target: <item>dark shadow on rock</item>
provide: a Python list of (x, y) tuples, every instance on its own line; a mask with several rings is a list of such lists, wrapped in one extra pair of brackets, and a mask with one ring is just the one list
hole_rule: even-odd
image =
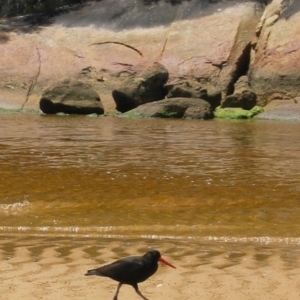
[[(158, 26), (168, 26), (174, 21), (190, 19), (206, 16), (240, 3), (244, 3), (246, 0), (151, 0), (128, 0), (124, 1), (118, 0), (100, 0), (96, 1), (80, 0), (74, 0), (72, 4), (57, 8), (48, 12), (35, 13), (16, 17), (9, 18), (5, 21), (5, 25), (10, 27), (14, 30), (18, 30), (22, 32), (28, 32), (38, 30), (40, 26), (48, 26), (54, 23), (69, 27), (93, 25), (97, 27), (102, 27), (116, 31), (135, 28), (148, 28)], [(264, 6), (268, 0), (247, 0), (250, 2), (254, 2)], [(7, 16), (2, 11), (0, 2), (0, 17)]]
[(279, 20), (282, 19), (288, 20), (286, 19), (288, 19), (300, 11), (300, 1), (298, 0), (293, 0), (295, 1), (289, 0), (284, 0), (282, 4), (283, 10), (282, 8), (282, 12), (280, 15)]
[[(192, 0), (163, 0), (164, 2), (169, 3), (174, 6), (177, 5), (182, 4), (184, 2), (189, 2)], [(145, 5), (148, 5), (159, 4), (157, 3), (162, 2), (162, 0), (143, 0), (143, 1)], [(213, 2), (212, 0), (211, 2)]]
[[(117, 31), (126, 29), (139, 28), (147, 28), (159, 26), (169, 26), (173, 21), (192, 19), (209, 15), (237, 4), (244, 3), (244, 0), (158, 0), (154, 1), (146, 0), (128, 0), (124, 1), (116, 0), (102, 0), (100, 1), (88, 1), (79, 11), (73, 11), (63, 15), (59, 16), (55, 19), (55, 23), (68, 27), (81, 26), (88, 26), (93, 25), (96, 27), (103, 27), (108, 29)], [(249, 0), (249, 1), (263, 5), (267, 4), (265, 0)]]
[(99, 107), (81, 107), (71, 106), (67, 104), (61, 103), (54, 103), (50, 100), (46, 98), (42, 98), (40, 101), (40, 108), (44, 114), (55, 114), (60, 113), (71, 114), (86, 115), (95, 114), (102, 115), (105, 111)]
[(75, 5), (82, 5), (90, 0), (0, 0), (0, 18), (7, 17), (13, 17), (17, 16), (33, 14), (37, 14), (41, 13), (45, 15), (52, 16), (59, 12), (63, 10), (67, 10), (71, 8)]
[[(168, 1), (164, 0), (156, 1), (134, 0), (121, 1), (111, 0), (101, 0), (100, 2), (90, 1), (82, 10), (75, 12), (71, 12), (66, 15), (58, 17), (55, 22), (68, 27), (79, 26), (86, 26), (93, 25), (97, 27), (105, 27), (112, 30), (119, 30), (135, 28), (137, 27), (148, 28), (156, 26), (167, 26), (176, 21), (196, 18), (212, 14), (217, 11), (245, 2), (244, 0), (204, 0)], [(253, 0), (253, 2), (264, 4), (265, 0)]]
[(4, 44), (10, 40), (9, 35), (7, 31), (2, 29), (0, 24), (0, 44)]
[[(77, 11), (83, 8), (87, 1), (79, 0), (74, 1), (75, 4), (66, 5), (62, 7), (58, 7), (50, 11), (38, 11), (26, 14), (20, 13), (16, 15), (7, 11), (3, 12), (2, 9), (3, 4), (0, 3), (0, 12), (1, 10), (0, 18), (3, 17), (0, 20), (0, 33), (5, 31), (7, 33), (12, 31), (22, 33), (29, 33), (33, 31), (38, 31), (41, 26), (48, 26), (54, 23), (56, 17), (61, 16), (59, 15), (64, 15), (73, 11)], [(80, 2), (76, 4), (75, 2)]]

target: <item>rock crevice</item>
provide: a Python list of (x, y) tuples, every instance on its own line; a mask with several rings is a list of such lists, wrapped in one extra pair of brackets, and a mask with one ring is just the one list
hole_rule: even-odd
[(42, 63), (41, 58), (41, 54), (39, 49), (37, 46), (36, 50), (37, 60), (37, 70), (36, 74), (31, 80), (31, 82), (29, 86), (25, 101), (24, 102), (21, 107), (21, 110), (23, 110), (28, 101), (31, 94), (35, 87), (37, 82), (40, 75)]

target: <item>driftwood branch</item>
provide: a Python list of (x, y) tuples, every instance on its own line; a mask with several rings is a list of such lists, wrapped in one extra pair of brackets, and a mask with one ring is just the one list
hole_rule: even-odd
[(113, 41), (107, 41), (105, 42), (94, 43), (89, 46), (97, 45), (110, 44), (115, 44), (124, 46), (130, 49), (135, 51), (136, 52), (141, 56), (143, 56), (142, 52), (140, 51), (136, 48), (132, 46), (121, 42)]

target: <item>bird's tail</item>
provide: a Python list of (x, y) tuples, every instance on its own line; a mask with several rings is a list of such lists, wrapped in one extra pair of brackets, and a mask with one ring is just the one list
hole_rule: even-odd
[(93, 270), (88, 270), (86, 274), (85, 275), (85, 276), (96, 275), (100, 275), (98, 274), (96, 269), (91, 269)]

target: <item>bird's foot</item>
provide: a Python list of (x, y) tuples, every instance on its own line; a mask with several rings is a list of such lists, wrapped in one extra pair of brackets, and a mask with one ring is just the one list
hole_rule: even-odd
[(145, 300), (150, 300), (147, 298), (143, 295), (142, 294), (139, 290), (136, 290), (137, 294)]

